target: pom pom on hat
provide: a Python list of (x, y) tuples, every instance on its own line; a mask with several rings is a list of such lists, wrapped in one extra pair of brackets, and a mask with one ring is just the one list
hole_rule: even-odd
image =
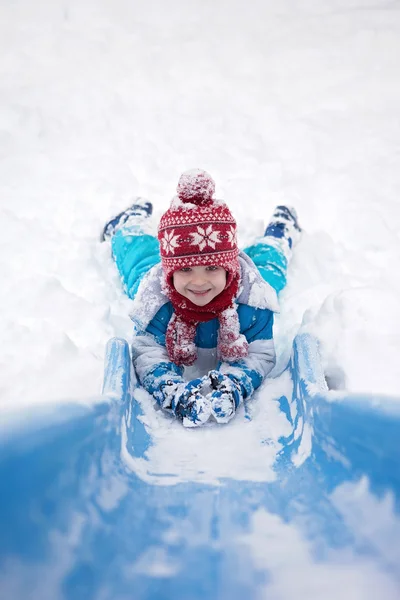
[(192, 169), (184, 172), (181, 176), (178, 183), (177, 190), (178, 196), (181, 201), (185, 203), (191, 203), (197, 205), (206, 204), (213, 201), (215, 190), (215, 184), (213, 179), (206, 171), (199, 169)]

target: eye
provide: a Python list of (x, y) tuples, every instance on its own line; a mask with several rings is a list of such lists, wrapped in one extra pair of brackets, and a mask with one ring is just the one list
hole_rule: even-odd
[(218, 270), (220, 267), (213, 265), (211, 265), (206, 268), (209, 271), (213, 271), (213, 272)]
[(179, 270), (180, 272), (187, 273), (191, 271), (191, 268), (189, 267), (184, 267)]

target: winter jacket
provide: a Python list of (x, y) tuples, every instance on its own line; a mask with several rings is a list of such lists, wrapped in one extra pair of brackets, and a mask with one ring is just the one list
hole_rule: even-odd
[(262, 278), (257, 268), (249, 257), (241, 251), (239, 258), (241, 273), (241, 285), (236, 302), (240, 325), (240, 333), (244, 334), (249, 344), (249, 353), (246, 358), (227, 363), (218, 362), (216, 353), (219, 322), (217, 318), (198, 324), (196, 334), (197, 360), (193, 367), (185, 368), (176, 365), (169, 359), (165, 345), (165, 336), (169, 321), (174, 311), (172, 304), (162, 290), (162, 281), (163, 273), (160, 263), (152, 268), (142, 280), (133, 302), (132, 319), (134, 323), (134, 335), (132, 345), (132, 355), (134, 368), (142, 385), (149, 393), (153, 393), (166, 380), (184, 376), (186, 380), (205, 374), (210, 370), (216, 368), (224, 373), (233, 375), (240, 384), (243, 398), (247, 398), (258, 388), (275, 364), (275, 353), (273, 339), (273, 313), (280, 311), (275, 290)]

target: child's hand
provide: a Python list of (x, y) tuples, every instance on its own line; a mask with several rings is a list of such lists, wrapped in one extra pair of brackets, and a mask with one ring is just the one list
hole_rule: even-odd
[(200, 391), (204, 384), (204, 378), (199, 378), (185, 384), (183, 383), (178, 386), (172, 402), (172, 409), (177, 417), (182, 419), (184, 427), (194, 427), (202, 425), (207, 422), (211, 414), (211, 406), (210, 401), (201, 394)]
[(153, 394), (158, 403), (162, 408), (167, 409), (171, 408), (174, 397), (179, 386), (185, 383), (184, 382), (183, 378), (179, 377), (173, 378), (169, 377), (169, 378), (162, 380), (157, 390), (154, 391)]
[(209, 377), (213, 391), (205, 396), (211, 403), (211, 407), (212, 415), (218, 423), (226, 423), (230, 421), (235, 414), (236, 409), (239, 405), (242, 399), (240, 387), (234, 378), (223, 374), (218, 371), (214, 370), (209, 372)]

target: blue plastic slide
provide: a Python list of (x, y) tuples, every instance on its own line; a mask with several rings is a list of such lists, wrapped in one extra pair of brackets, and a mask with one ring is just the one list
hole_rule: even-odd
[[(146, 402), (154, 409), (132, 372), (128, 344), (122, 339), (111, 339), (107, 348), (102, 400), (94, 405), (65, 405), (6, 423), (0, 432), (0, 600), (185, 600), (318, 599), (363, 600), (400, 598), (400, 399), (347, 395), (328, 390), (321, 367), (316, 340), (303, 334), (295, 339), (291, 363), (282, 377), (291, 380), (290, 393), (274, 400), (287, 426), (276, 444), (266, 435), (258, 450), (269, 451), (273, 462), (254, 476), (249, 458), (249, 479), (224, 477), (216, 481), (205, 476), (180, 478), (170, 473), (154, 473), (151, 458), (159, 443), (155, 426), (142, 413)], [(190, 430), (187, 435), (206, 435), (212, 444), (225, 426), (211, 425), (206, 431)], [(252, 413), (238, 413), (239, 427), (251, 427)], [(177, 424), (160, 412), (161, 426), (173, 432)], [(248, 450), (238, 434), (236, 457)], [(257, 432), (269, 428), (258, 417)]]

